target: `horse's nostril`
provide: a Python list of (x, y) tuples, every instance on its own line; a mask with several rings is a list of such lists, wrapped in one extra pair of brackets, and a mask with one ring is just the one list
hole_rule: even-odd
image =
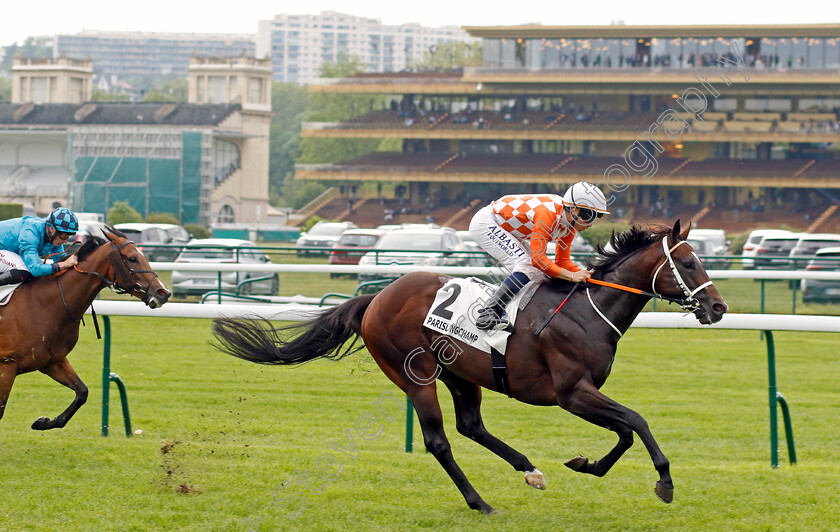
[(728, 310), (728, 306), (726, 304), (722, 303), (715, 303), (712, 308), (716, 312), (720, 313), (724, 313)]

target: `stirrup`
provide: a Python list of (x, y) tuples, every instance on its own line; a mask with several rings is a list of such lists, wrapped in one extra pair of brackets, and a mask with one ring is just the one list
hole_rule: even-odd
[(495, 309), (491, 308), (480, 309), (478, 318), (476, 320), (476, 327), (480, 330), (505, 330), (509, 332), (513, 332), (513, 326), (509, 322), (507, 318), (507, 314), (503, 309), (500, 316)]

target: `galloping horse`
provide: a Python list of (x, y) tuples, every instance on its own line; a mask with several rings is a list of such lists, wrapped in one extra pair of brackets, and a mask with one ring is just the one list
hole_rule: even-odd
[(55, 418), (40, 417), (32, 425), (31, 429), (44, 430), (64, 427), (69, 420), (86, 401), (88, 390), (66, 358), (78, 341), (81, 318), (100, 291), (107, 286), (136, 297), (152, 308), (163, 305), (171, 294), (151, 268), (144, 254), (118, 230), (109, 227), (102, 233), (108, 238), (89, 236), (77, 251), (78, 263), (76, 267), (54, 275), (36, 278), (18, 287), (8, 304), (0, 308), (0, 418), (2, 418), (13, 383), (17, 375), (38, 370), (73, 390), (76, 395), (69, 407)]
[[(304, 328), (304, 332), (293, 340), (283, 341), (268, 321), (221, 318), (213, 324), (219, 348), (232, 355), (261, 364), (295, 365), (318, 357), (339, 358), (351, 352), (358, 334), (384, 373), (410, 397), (416, 409), (426, 445), (458, 487), (470, 508), (487, 513), (495, 511), (475, 491), (453, 458), (444, 430), (434, 378), (436, 371), (454, 396), (457, 431), (498, 455), (525, 475), (527, 484), (544, 490), (544, 477), (526, 457), (487, 432), (480, 414), (481, 387), (498, 391), (488, 354), (458, 342), (462, 350), (453, 360), (450, 353), (434, 352), (440, 335), (422, 326), (438, 290), (448, 281), (445, 275), (418, 272), (403, 276), (376, 295), (358, 296), (306, 323), (289, 326), (283, 329)], [(566, 462), (569, 469), (602, 477), (633, 443), (633, 433), (637, 433), (650, 454), (659, 477), (654, 492), (667, 504), (674, 496), (668, 462), (641, 416), (599, 392), (610, 372), (619, 339), (651, 297), (594, 284), (570, 295), (560, 317), (556, 317), (537, 335), (541, 323), (570, 292), (571, 283), (552, 281), (539, 286), (530, 303), (518, 314), (506, 353), (510, 396), (532, 405), (557, 405), (590, 422), (618, 433), (618, 443), (606, 456), (593, 462), (580, 455)], [(681, 235), (679, 221), (671, 228), (634, 228), (611, 237), (611, 251), (598, 247), (599, 257), (594, 260), (593, 278), (681, 301), (703, 324), (717, 322), (728, 309), (686, 240), (688, 228)], [(406, 364), (409, 357), (412, 375), (407, 374)]]

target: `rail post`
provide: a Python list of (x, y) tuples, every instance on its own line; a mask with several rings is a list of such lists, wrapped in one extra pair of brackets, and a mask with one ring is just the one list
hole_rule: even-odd
[(411, 453), (413, 449), (413, 404), (411, 400), (406, 395), (406, 401), (407, 405), (406, 412), (406, 437), (405, 450), (407, 453)]
[(782, 395), (777, 391), (775, 365), (775, 351), (772, 331), (766, 329), (764, 332), (767, 342), (768, 364), (769, 392), (770, 422), (771, 464), (773, 468), (778, 468), (778, 431), (777, 408), (781, 404), (785, 428), (785, 432), (788, 450), (790, 465), (796, 464), (796, 457), (791, 419), (787, 402)]
[(110, 371), (110, 350), (111, 338), (110, 317), (107, 315), (103, 315), (104, 335), (103, 362), (102, 381), (103, 391), (101, 432), (103, 437), (108, 437), (109, 421), (109, 410), (110, 382), (116, 382), (120, 395), (124, 420), (125, 430), (127, 437), (132, 435), (127, 393), (123, 380), (117, 374)]

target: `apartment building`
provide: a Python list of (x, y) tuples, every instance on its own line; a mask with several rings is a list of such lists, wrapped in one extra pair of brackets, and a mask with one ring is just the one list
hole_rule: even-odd
[(303, 15), (283, 14), (259, 22), (256, 46), (256, 57), (272, 56), (273, 80), (306, 84), (319, 77), (321, 65), (338, 59), (340, 51), (359, 57), (371, 72), (397, 72), (409, 67), (412, 60), (422, 59), (423, 54), (439, 44), (457, 41), (474, 42), (479, 41), (457, 26), (427, 27), (414, 23), (399, 25), (384, 25), (380, 19), (360, 17), (326, 10), (318, 15)]

